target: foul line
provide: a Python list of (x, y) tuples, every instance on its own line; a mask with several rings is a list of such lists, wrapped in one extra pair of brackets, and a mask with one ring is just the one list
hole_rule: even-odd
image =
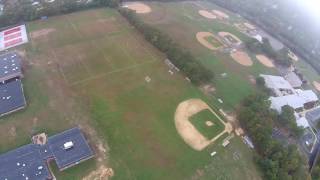
[(108, 75), (115, 73), (121, 72), (126, 70), (133, 69), (137, 67), (156, 62), (157, 61), (149, 61), (142, 63), (127, 67), (123, 68), (118, 68), (120, 69), (115, 70), (105, 73), (104, 73), (94, 76), (81, 80), (77, 81), (73, 83), (71, 83), (71, 86), (73, 86), (85, 83), (88, 81), (97, 79), (102, 78)]

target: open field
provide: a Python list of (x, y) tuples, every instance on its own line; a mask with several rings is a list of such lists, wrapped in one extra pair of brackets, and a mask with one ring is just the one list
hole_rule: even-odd
[(211, 139), (216, 136), (224, 130), (224, 125), (220, 122), (218, 118), (208, 110), (204, 110), (192, 116), (190, 120), (193, 125), (199, 130), (201, 134), (203, 134), (206, 138)]
[[(239, 31), (232, 25), (236, 22), (246, 22), (234, 14), (227, 11), (229, 18), (219, 19), (208, 19), (199, 14), (199, 11), (204, 10), (211, 12), (214, 10), (225, 11), (211, 3), (204, 1), (186, 1), (184, 2), (170, 2), (166, 3), (154, 2), (144, 2), (151, 7), (152, 12), (148, 14), (139, 15), (145, 22), (155, 27), (160, 29), (168, 34), (181, 45), (189, 49), (194, 56), (207, 67), (211, 69), (215, 72), (216, 76), (214, 84), (216, 90), (214, 95), (218, 98), (221, 98), (224, 102), (221, 107), (229, 110), (234, 108), (240, 101), (244, 97), (250, 94), (254, 89), (249, 77), (254, 77), (261, 73), (268, 73), (277, 74), (275, 69), (266, 67), (263, 65), (256, 59), (255, 54), (248, 53), (253, 62), (252, 61), (252, 66), (243, 66), (231, 58), (230, 54), (212, 50), (205, 47), (198, 42), (195, 35), (199, 32), (210, 32), (216, 34), (220, 32), (227, 32), (232, 34), (239, 38), (242, 42), (246, 42), (249, 37)], [(220, 76), (226, 72), (227, 76)], [(234, 37), (230, 40), (234, 41)]]
[[(225, 179), (260, 179), (260, 174), (256, 168), (253, 159), (252, 151), (245, 146), (238, 137), (233, 138), (231, 144), (226, 148), (221, 147), (222, 136), (216, 144), (208, 147), (201, 152), (195, 151), (186, 144), (178, 134), (174, 124), (174, 115), (177, 105), (184, 100), (192, 98), (200, 98), (207, 102), (211, 107), (215, 107), (213, 100), (208, 98), (176, 72), (172, 75), (168, 72), (168, 68), (163, 61), (165, 57), (144, 40), (142, 36), (125, 21), (114, 9), (97, 9), (60, 16), (52, 17), (45, 21), (36, 21), (28, 24), (28, 31), (34, 35), (30, 43), (18, 50), (26, 55), (26, 75), (24, 82), (28, 106), (25, 110), (3, 119), (0, 123), (0, 147), (2, 152), (28, 142), (34, 132), (45, 131), (52, 134), (79, 124), (84, 130), (95, 150), (98, 154), (96, 158), (60, 173), (52, 162), (52, 169), (59, 180), (81, 179), (102, 164), (113, 168), (115, 174), (113, 179), (195, 179), (211, 179), (217, 177)], [(213, 159), (210, 155), (212, 151), (219, 152)], [(242, 155), (235, 159), (234, 153)], [(145, 80), (148, 75), (150, 82)]]

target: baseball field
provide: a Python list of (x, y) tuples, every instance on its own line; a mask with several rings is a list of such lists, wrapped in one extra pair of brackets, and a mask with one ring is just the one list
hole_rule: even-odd
[[(175, 112), (179, 104), (187, 99), (198, 98), (207, 103), (212, 109), (216, 111), (213, 99), (202, 94), (200, 90), (187, 81), (181, 74), (173, 70), (173, 74), (169, 73), (169, 68), (164, 62), (165, 57), (145, 40), (115, 9), (96, 9), (66, 15), (51, 17), (47, 20), (31, 22), (27, 24), (30, 39), (30, 43), (17, 49), (24, 58), (25, 70), (24, 87), (28, 105), (26, 109), (17, 113), (4, 118), (0, 122), (0, 150), (3, 152), (29, 142), (32, 134), (43, 131), (52, 134), (77, 125), (83, 129), (96, 154), (94, 159), (80, 164), (63, 172), (58, 172), (55, 163), (51, 163), (51, 167), (58, 180), (83, 179), (93, 179), (108, 171), (115, 179), (213, 179), (260, 179), (260, 174), (254, 164), (252, 151), (237, 137), (232, 138), (229, 146), (222, 148), (222, 141), (228, 134), (221, 137), (213, 144), (200, 151), (196, 151), (186, 144), (178, 133), (175, 124)], [(211, 60), (210, 52), (205, 54), (202, 61)], [(247, 82), (243, 87), (240, 91), (247, 91), (250, 87)], [(212, 151), (217, 151), (216, 157), (209, 156)], [(231, 83), (237, 81), (230, 78)], [(229, 93), (235, 88), (230, 87)], [(230, 93), (231, 96), (238, 93)]]
[[(238, 104), (242, 98), (246, 96), (252, 92), (254, 88), (254, 77), (261, 73), (277, 74), (275, 68), (268, 67), (259, 62), (255, 56), (246, 50), (235, 53), (227, 53), (220, 49), (216, 50), (217, 42), (212, 42), (213, 36), (226, 39), (224, 41), (230, 44), (235, 43), (237, 38), (243, 42), (248, 41), (248, 36), (238, 30), (235, 24), (240, 23), (245, 23), (246, 21), (240, 17), (225, 10), (213, 4), (206, 1), (185, 1), (183, 2), (170, 2), (166, 3), (156, 2), (143, 2), (151, 8), (151, 12), (143, 14), (138, 14), (143, 21), (167, 33), (182, 46), (188, 48), (195, 57), (207, 67), (213, 70), (216, 74), (214, 85), (216, 90), (214, 94), (217, 98), (221, 98), (224, 102), (222, 106), (225, 110), (230, 110)], [(204, 34), (211, 39), (205, 38), (200, 39), (198, 34)]]

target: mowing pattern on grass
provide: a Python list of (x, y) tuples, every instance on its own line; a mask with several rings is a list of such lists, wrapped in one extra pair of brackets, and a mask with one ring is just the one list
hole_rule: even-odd
[[(211, 139), (216, 136), (224, 130), (224, 126), (220, 121), (212, 112), (207, 109), (206, 109), (194, 115), (190, 118), (191, 123), (203, 134), (206, 138)], [(205, 123), (208, 121), (209, 121), (213, 123), (213, 125), (211, 126)]]

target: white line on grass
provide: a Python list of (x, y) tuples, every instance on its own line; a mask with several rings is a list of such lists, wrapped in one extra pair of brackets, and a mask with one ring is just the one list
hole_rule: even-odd
[(71, 86), (73, 86), (86, 83), (88, 81), (97, 79), (102, 78), (108, 75), (115, 73), (121, 72), (132, 69), (148, 64), (150, 64), (155, 62), (157, 61), (147, 61), (143, 63), (137, 64), (123, 68), (121, 68), (114, 70), (111, 71), (106, 73), (98, 74), (98, 75), (87, 78), (71, 83)]
[(57, 65), (58, 67), (59, 72), (62, 74), (63, 78), (68, 85), (69, 83), (67, 79), (65, 74), (60, 66), (59, 62), (58, 64), (58, 59), (56, 54), (54, 50), (52, 48), (51, 52), (53, 55), (53, 59)]

